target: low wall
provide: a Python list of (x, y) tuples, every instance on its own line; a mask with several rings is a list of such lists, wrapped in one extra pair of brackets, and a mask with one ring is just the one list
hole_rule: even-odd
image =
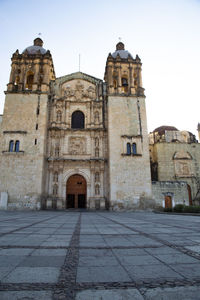
[(165, 196), (171, 196), (172, 200), (172, 206), (174, 206), (177, 204), (182, 204), (189, 205), (189, 197), (188, 192), (187, 183), (183, 181), (153, 181), (152, 184), (152, 193), (155, 200), (157, 206), (165, 207)]

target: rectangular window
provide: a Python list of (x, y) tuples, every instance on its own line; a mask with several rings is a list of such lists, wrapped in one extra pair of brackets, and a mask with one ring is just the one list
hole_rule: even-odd
[(37, 145), (37, 139), (35, 139), (35, 145)]
[(38, 130), (38, 124), (36, 124), (36, 130)]

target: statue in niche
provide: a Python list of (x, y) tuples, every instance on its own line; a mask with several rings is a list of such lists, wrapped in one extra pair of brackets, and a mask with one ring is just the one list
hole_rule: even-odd
[(58, 193), (58, 185), (56, 184), (54, 184), (53, 189), (53, 194), (55, 197)]
[(95, 157), (99, 157), (99, 148), (95, 148)]
[(99, 145), (99, 138), (96, 137), (95, 140), (95, 147), (98, 147)]
[(57, 111), (56, 120), (59, 124), (62, 120), (62, 112), (61, 111)]
[(95, 112), (94, 117), (94, 122), (95, 124), (99, 124), (99, 112)]
[(58, 172), (55, 172), (53, 177), (53, 181), (56, 182), (58, 182)]
[(100, 180), (99, 172), (96, 172), (95, 175), (95, 182), (99, 182)]
[(60, 152), (59, 145), (56, 145), (55, 150), (55, 156), (58, 157), (59, 157)]
[(95, 194), (98, 195), (100, 194), (100, 189), (99, 185), (95, 185)]

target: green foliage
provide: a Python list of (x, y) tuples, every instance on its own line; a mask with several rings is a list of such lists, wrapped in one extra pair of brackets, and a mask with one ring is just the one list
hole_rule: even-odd
[(200, 213), (200, 206), (187, 206), (182, 204), (178, 204), (176, 205), (175, 205), (173, 209), (171, 208), (164, 208), (163, 211), (166, 212), (171, 212), (182, 213), (180, 212), (187, 213)]
[(182, 204), (178, 204), (174, 206), (173, 211), (176, 212), (183, 212), (183, 210), (185, 206)]
[(200, 213), (200, 206), (184, 206), (183, 212), (186, 213)]
[(172, 212), (172, 208), (164, 208), (164, 212)]

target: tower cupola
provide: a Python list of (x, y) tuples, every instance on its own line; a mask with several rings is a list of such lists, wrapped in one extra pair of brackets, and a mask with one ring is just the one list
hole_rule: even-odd
[(37, 38), (33, 41), (33, 45), (28, 47), (24, 49), (24, 51), (20, 54), (18, 50), (14, 53), (11, 59), (12, 61), (10, 79), (8, 86), (7, 92), (35, 92), (33, 93), (39, 92), (39, 93), (43, 92), (45, 93), (49, 91), (49, 85), (50, 81), (55, 79), (55, 75), (53, 63), (52, 58), (50, 51), (43, 48), (43, 42), (41, 38)]
[(135, 60), (132, 55), (129, 51), (125, 50), (125, 45), (121, 42), (117, 43), (115, 52), (109, 53), (106, 64), (105, 74), (104, 78), (107, 84), (107, 90), (109, 94), (132, 95), (144, 95), (144, 89), (142, 88), (141, 65), (142, 67), (141, 60), (137, 54)]

